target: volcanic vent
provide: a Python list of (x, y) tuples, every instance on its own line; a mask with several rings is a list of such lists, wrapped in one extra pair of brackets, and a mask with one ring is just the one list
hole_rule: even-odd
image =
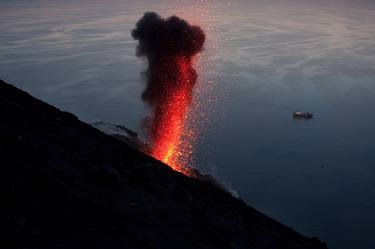
[(191, 25), (186, 21), (176, 16), (172, 16), (166, 19), (164, 19), (154, 12), (147, 12), (137, 23), (135, 28), (132, 33), (133, 38), (139, 41), (137, 49), (137, 56), (146, 58), (148, 62), (148, 67), (145, 73), (146, 79), (146, 87), (142, 95), (143, 101), (147, 104), (150, 109), (150, 113), (143, 121), (143, 127), (145, 128), (148, 142), (150, 146), (150, 154), (154, 157), (167, 164), (174, 169), (183, 173), (189, 175), (189, 170), (187, 166), (193, 151), (194, 132), (186, 129), (186, 124), (188, 116), (188, 112), (191, 106), (194, 87), (197, 81), (197, 74), (194, 68), (194, 59), (197, 54), (203, 50), (203, 45), (205, 41), (205, 35), (203, 31), (200, 27)]

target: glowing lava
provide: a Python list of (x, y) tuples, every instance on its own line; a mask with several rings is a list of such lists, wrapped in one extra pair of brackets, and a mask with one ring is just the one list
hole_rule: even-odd
[(197, 81), (197, 73), (193, 66), (193, 61), (195, 56), (202, 51), (205, 40), (205, 35), (203, 31), (200, 27), (191, 25), (184, 20), (174, 16), (164, 19), (154, 12), (146, 12), (143, 17), (139, 20), (132, 34), (135, 39), (139, 41), (137, 52), (138, 56), (147, 58), (148, 63), (148, 67), (144, 75), (147, 77), (146, 87), (141, 97), (149, 107), (152, 112), (144, 119), (144, 125), (147, 135), (147, 141), (150, 146), (150, 154), (161, 161), (165, 163), (175, 170), (185, 174), (190, 175), (188, 165), (191, 161), (193, 142), (195, 138), (195, 133), (186, 127), (189, 112), (192, 102), (194, 87)]
[(186, 127), (185, 127), (187, 116), (192, 99), (193, 84), (196, 80), (195, 72), (191, 66), (192, 64), (189, 58), (182, 56), (178, 56), (171, 61), (172, 65), (168, 65), (176, 70), (177, 76), (172, 84), (166, 82), (166, 85), (172, 86), (166, 93), (161, 104), (156, 107), (160, 110), (154, 110), (154, 113), (159, 113), (155, 125), (157, 128), (152, 135), (152, 148), (151, 155), (167, 164), (175, 170), (183, 173), (188, 174), (188, 170), (184, 166), (188, 163), (192, 148), (193, 134), (186, 131)]

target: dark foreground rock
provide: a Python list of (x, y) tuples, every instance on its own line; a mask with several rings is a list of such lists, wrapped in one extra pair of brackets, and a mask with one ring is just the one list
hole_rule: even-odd
[(122, 142), (80, 121), (73, 115), (59, 110), (30, 96), (0, 80), (0, 248), (84, 248), (135, 249), (139, 248), (178, 249), (217, 249), (226, 248), (239, 249), (243, 248), (262, 249), (284, 248), (289, 249), (314, 249), (327, 248), (318, 239), (305, 237), (248, 206), (243, 202), (209, 183), (187, 177), (173, 171), (165, 165), (141, 153)]

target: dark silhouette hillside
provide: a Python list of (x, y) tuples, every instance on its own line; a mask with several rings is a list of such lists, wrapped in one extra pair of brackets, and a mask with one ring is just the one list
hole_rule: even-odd
[(126, 144), (78, 120), (74, 115), (59, 110), (0, 80), (0, 248), (109, 248), (206, 249), (240, 249), (244, 248), (261, 249), (322, 249), (327, 247), (317, 239), (305, 237), (248, 206), (242, 201), (209, 183), (185, 176), (172, 170), (160, 162), (132, 148)]

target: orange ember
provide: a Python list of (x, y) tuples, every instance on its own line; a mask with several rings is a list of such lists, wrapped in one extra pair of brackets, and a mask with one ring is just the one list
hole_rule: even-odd
[(156, 132), (154, 135), (153, 146), (151, 153), (152, 156), (165, 163), (175, 170), (185, 174), (189, 175), (189, 170), (185, 166), (190, 160), (189, 158), (191, 154), (192, 142), (191, 134), (186, 131), (185, 128), (188, 113), (192, 97), (192, 82), (194, 81), (193, 76), (191, 73), (191, 59), (183, 56), (179, 56), (174, 61), (178, 76), (173, 88), (172, 88), (167, 92), (168, 96), (164, 96), (164, 100), (161, 106), (161, 117), (159, 117)]
[(174, 15), (165, 19), (154, 12), (146, 12), (141, 19), (137, 22), (136, 27), (132, 32), (133, 38), (139, 41), (137, 48), (137, 56), (147, 58), (148, 62), (148, 67), (145, 73), (147, 78), (146, 87), (142, 94), (142, 98), (146, 104), (150, 107), (151, 111), (150, 115), (145, 118), (144, 123), (147, 134), (147, 139), (150, 146), (150, 154), (161, 161), (165, 163), (175, 170), (183, 173), (187, 175), (191, 175), (191, 167), (193, 152), (193, 144), (197, 134), (194, 128), (189, 128), (189, 120), (188, 116), (193, 101), (193, 89), (197, 82), (197, 72), (193, 67), (194, 57), (198, 54), (203, 51), (203, 46), (206, 38), (203, 30), (198, 26), (191, 25), (186, 21)]

